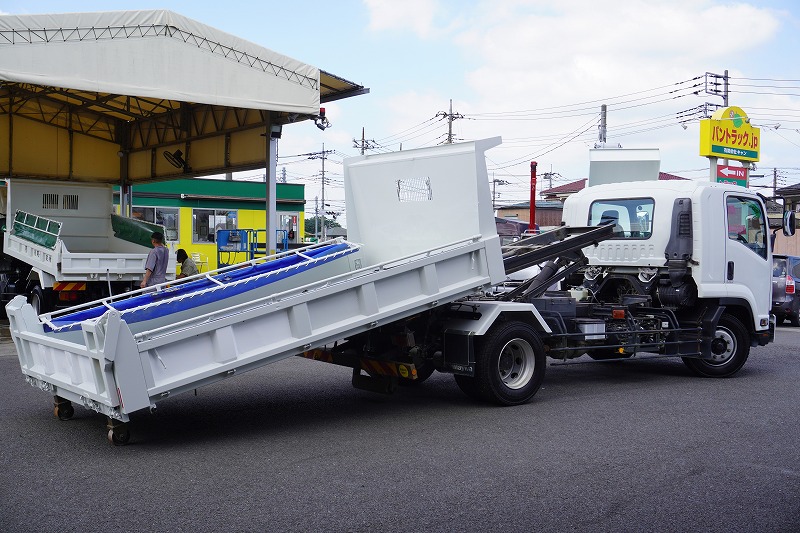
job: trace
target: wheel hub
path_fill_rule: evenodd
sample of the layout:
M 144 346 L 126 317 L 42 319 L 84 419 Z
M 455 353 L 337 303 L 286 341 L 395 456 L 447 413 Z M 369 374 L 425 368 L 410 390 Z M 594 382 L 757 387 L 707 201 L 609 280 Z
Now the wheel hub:
M 712 354 L 716 355 L 720 355 L 724 353 L 727 347 L 725 341 L 718 337 L 712 341 L 711 346 L 711 350 Z
M 711 362 L 719 364 L 727 362 L 734 354 L 736 350 L 736 341 L 731 332 L 726 329 L 718 329 L 715 337 L 711 344 Z
M 533 375 L 535 366 L 535 360 L 533 348 L 530 344 L 522 339 L 513 339 L 504 346 L 498 359 L 498 373 L 503 383 L 508 387 L 512 389 L 518 389 L 524 387 L 530 380 Z

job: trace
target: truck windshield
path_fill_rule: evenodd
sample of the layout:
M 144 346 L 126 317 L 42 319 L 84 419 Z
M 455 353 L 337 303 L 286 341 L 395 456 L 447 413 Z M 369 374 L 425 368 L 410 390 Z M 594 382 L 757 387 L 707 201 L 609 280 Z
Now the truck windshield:
M 654 200 L 650 198 L 607 199 L 595 201 L 591 204 L 588 225 L 595 226 L 610 224 L 614 225 L 614 239 L 648 239 L 652 234 L 652 224 L 654 208 Z

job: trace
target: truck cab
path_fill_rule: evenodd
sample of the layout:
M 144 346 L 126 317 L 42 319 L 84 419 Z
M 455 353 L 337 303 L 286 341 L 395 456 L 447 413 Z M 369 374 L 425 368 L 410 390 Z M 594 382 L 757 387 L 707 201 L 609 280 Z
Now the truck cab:
M 760 196 L 739 186 L 689 180 L 630 182 L 589 187 L 569 197 L 564 204 L 563 220 L 568 226 L 614 224 L 613 238 L 583 250 L 589 261 L 586 281 L 590 288 L 602 292 L 605 301 L 631 294 L 651 297 L 653 304 L 677 309 L 680 316 L 693 316 L 701 303 L 724 308 L 736 315 L 750 333 L 752 344 L 765 344 L 770 338 L 771 279 L 772 257 L 767 235 L 766 207 Z

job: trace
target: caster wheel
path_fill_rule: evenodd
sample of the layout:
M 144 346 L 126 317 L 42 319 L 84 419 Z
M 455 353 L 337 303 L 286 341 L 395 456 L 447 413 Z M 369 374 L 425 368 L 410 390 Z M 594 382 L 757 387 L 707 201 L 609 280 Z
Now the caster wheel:
M 68 420 L 72 418 L 75 412 L 74 407 L 70 404 L 63 404 L 65 405 L 55 406 L 54 409 L 54 415 L 60 420 Z
M 120 431 L 115 431 L 111 428 L 108 432 L 107 437 L 110 443 L 116 446 L 123 446 L 127 444 L 130 440 L 130 432 L 126 430 Z

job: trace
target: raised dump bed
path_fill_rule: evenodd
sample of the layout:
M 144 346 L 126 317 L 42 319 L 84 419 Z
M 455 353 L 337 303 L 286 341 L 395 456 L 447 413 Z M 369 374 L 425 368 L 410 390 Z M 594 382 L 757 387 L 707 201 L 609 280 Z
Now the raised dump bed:
M 352 270 L 348 262 L 341 259 L 359 250 L 358 245 L 339 239 L 266 258 L 261 258 L 192 277 L 178 282 L 167 283 L 151 288 L 139 290 L 117 297 L 108 298 L 59 312 L 47 314 L 41 317 L 45 333 L 60 338 L 81 342 L 81 322 L 99 318 L 110 310 L 119 311 L 122 319 L 134 333 L 159 327 L 195 316 L 230 307 L 310 282 Z
M 483 152 L 500 141 L 492 140 L 348 159 L 344 162 L 349 239 L 363 244 L 357 251 L 349 244 L 331 264 L 341 267 L 342 272 L 312 279 L 320 265 L 265 286 L 270 288 L 230 301 L 220 298 L 226 291 L 208 284 L 224 283 L 220 276 L 238 276 L 236 269 L 189 281 L 185 289 L 179 285 L 155 294 L 134 295 L 130 300 L 103 303 L 104 308 L 72 309 L 67 314 L 38 316 L 20 296 L 7 305 L 11 332 L 26 380 L 56 397 L 56 413 L 65 418 L 71 415 L 71 401 L 109 416 L 109 437 L 115 442 L 129 438 L 116 424 L 128 421 L 130 413 L 155 406 L 161 400 L 312 349 L 483 291 L 506 279 L 500 244 L 496 233 Z M 255 265 L 246 264 L 251 272 L 228 285 L 243 286 L 262 275 Z M 205 303 L 189 308 L 189 299 L 199 296 Z

